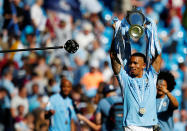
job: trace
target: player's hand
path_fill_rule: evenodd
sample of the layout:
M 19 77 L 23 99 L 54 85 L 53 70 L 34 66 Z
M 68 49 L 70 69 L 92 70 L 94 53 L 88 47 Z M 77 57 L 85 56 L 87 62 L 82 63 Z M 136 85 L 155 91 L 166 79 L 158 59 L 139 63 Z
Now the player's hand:
M 167 84 L 166 86 L 163 82 L 163 80 L 158 80 L 158 82 L 157 89 L 165 94 L 166 94 L 170 91 L 167 90 Z
M 77 114 L 78 119 L 80 120 L 84 120 L 85 117 L 83 115 L 79 114 Z
M 169 92 L 165 86 L 163 86 L 159 85 L 158 90 L 159 90 L 166 94 L 167 93 Z
M 49 111 L 45 111 L 45 119 L 49 119 L 51 116 L 55 114 L 55 110 L 47 110 Z
M 49 112 L 52 116 L 53 115 L 55 114 L 55 110 L 49 110 Z

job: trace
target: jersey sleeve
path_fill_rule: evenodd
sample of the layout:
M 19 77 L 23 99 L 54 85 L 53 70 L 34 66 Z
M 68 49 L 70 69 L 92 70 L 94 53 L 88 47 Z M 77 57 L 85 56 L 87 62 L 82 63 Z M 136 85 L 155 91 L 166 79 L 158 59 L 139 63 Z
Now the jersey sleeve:
M 52 103 L 52 99 L 50 98 L 45 109 L 45 110 L 49 111 L 47 110 L 54 110 L 53 104 Z
M 101 113 L 100 101 L 97 107 L 95 112 L 97 113 Z
M 73 106 L 72 100 L 71 103 L 69 107 L 71 112 L 72 113 L 71 118 L 72 119 L 75 121 L 78 121 L 77 114 L 76 116 L 75 110 Z
M 149 72 L 148 72 L 153 78 L 157 78 L 157 77 L 159 73 L 157 72 L 156 71 L 152 65 L 151 65 L 149 69 Z
M 125 69 L 124 70 L 122 66 L 120 72 L 117 76 L 117 78 L 120 88 L 121 88 L 122 96 L 124 96 L 124 88 L 129 76 L 128 75 Z
M 106 116 L 108 116 L 111 105 L 106 99 L 102 99 L 99 103 L 97 109 L 96 110 L 96 114 L 99 113 L 101 113 L 105 115 Z

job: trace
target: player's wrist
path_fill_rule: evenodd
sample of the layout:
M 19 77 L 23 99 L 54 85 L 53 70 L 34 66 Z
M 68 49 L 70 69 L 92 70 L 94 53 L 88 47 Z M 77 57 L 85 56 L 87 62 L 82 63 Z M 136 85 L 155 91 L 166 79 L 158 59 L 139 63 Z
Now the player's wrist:
M 167 91 L 165 91 L 166 96 L 169 92 L 168 89 Z

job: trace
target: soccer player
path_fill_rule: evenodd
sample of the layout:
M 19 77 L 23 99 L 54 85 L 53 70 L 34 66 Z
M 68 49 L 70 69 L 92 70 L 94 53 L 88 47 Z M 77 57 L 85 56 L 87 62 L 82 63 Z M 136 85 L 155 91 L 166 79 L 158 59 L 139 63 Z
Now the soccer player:
M 72 101 L 69 97 L 69 95 L 72 89 L 72 83 L 68 80 L 66 78 L 62 78 L 61 81 L 61 89 L 60 93 L 55 94 L 50 97 L 48 104 L 46 108 L 45 117 L 46 119 L 50 119 L 50 124 L 49 131 L 75 131 L 75 123 L 74 123 L 77 119 L 73 106 Z
M 157 113 L 159 125 L 162 131 L 173 131 L 174 129 L 173 114 L 174 110 L 178 108 L 178 104 L 179 105 L 177 100 L 171 93 L 171 92 L 176 84 L 174 77 L 170 72 L 166 71 L 163 71 L 159 73 L 157 83 Z
M 156 86 L 157 76 L 160 69 L 161 59 L 161 53 L 157 55 L 152 59 L 152 63 L 149 68 L 145 71 L 146 65 L 146 59 L 144 54 L 140 53 L 136 53 L 132 54 L 128 62 L 128 70 L 125 70 L 117 55 L 115 42 L 113 38 L 113 40 L 110 52 L 111 61 L 113 70 L 115 75 L 117 76 L 120 87 L 121 86 L 124 99 L 124 107 L 123 120 L 123 124 L 125 131 L 136 131 L 134 130 L 140 131 L 138 130 L 145 131 L 152 131 L 153 129 L 153 125 L 155 125 L 158 123 L 156 107 Z M 115 23 L 113 26 L 115 30 Z
M 103 89 L 103 93 L 105 97 L 99 101 L 99 103 L 96 110 L 95 116 L 96 120 L 96 124 L 87 119 L 86 117 L 80 114 L 77 115 L 79 119 L 83 121 L 88 124 L 91 128 L 95 130 L 110 131 L 121 131 L 123 130 L 121 122 L 122 122 L 122 117 L 123 109 L 122 100 L 120 96 L 117 96 L 116 91 L 116 90 L 113 85 L 106 85 Z M 118 119 L 115 119 L 116 115 L 118 115 L 117 118 Z M 118 105 L 119 103 L 121 105 Z M 116 103 L 117 105 L 115 105 Z M 119 116 L 120 115 L 122 116 Z

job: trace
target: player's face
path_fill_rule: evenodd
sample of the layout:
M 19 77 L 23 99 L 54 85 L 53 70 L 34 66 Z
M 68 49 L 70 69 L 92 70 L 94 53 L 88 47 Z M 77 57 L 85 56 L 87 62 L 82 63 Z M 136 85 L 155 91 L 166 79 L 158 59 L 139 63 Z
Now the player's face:
M 130 75 L 133 77 L 140 77 L 142 76 L 139 76 L 143 74 L 144 67 L 145 69 L 145 64 L 143 58 L 138 56 L 132 56 L 130 60 L 129 66 L 130 70 Z
M 163 80 L 161 79 L 157 81 L 157 94 L 160 96 L 164 95 L 164 93 L 165 92 L 161 91 L 165 89 L 163 88 L 167 89 L 167 84 L 166 80 Z
M 72 85 L 69 81 L 65 80 L 64 79 L 61 83 L 61 90 L 63 94 L 63 95 L 68 96 L 70 93 L 72 89 Z

